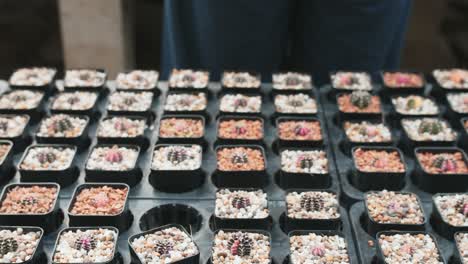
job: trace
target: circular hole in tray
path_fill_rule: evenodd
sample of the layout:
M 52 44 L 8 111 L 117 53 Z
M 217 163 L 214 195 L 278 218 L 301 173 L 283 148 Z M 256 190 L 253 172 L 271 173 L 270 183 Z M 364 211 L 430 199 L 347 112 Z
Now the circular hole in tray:
M 193 207 L 181 204 L 167 204 L 158 206 L 151 209 L 144 213 L 140 219 L 139 225 L 141 230 L 145 231 L 162 226 L 169 224 L 179 224 L 183 226 L 188 232 L 192 234 L 198 232 L 201 227 L 203 218 L 201 214 Z

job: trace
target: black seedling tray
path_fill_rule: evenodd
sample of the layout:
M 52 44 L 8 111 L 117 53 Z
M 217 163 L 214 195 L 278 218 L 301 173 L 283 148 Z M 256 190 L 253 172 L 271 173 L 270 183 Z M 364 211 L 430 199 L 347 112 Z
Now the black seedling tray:
M 332 147 L 336 164 L 340 179 L 342 192 L 341 198 L 345 206 L 349 207 L 355 202 L 364 200 L 365 191 L 361 191 L 350 182 L 350 172 L 353 166 L 352 158 L 350 150 L 346 144 L 346 136 L 342 127 L 342 123 L 338 121 L 338 109 L 336 105 L 334 97 L 330 97 L 332 87 L 328 85 L 321 87 L 320 93 L 323 111 L 325 115 L 326 124 Z M 416 185 L 414 172 L 416 171 L 417 167 L 414 155 L 413 149 L 409 150 L 405 148 L 402 149 L 406 163 L 406 168 L 409 173 L 406 174 L 403 187 L 396 191 L 405 191 L 417 194 L 424 203 L 432 200 L 432 194 L 422 190 Z M 401 146 L 401 138 L 403 133 L 400 128 L 394 127 L 390 125 L 392 136 L 392 140 L 391 144 L 386 146 L 392 146 L 397 147 Z M 393 106 L 389 104 L 386 96 L 382 95 L 383 102 L 382 109 L 384 113 L 381 121 L 388 124 L 388 121 L 393 110 Z M 383 89 L 377 84 L 374 88 L 374 92 L 378 93 Z M 426 90 L 426 94 L 431 90 L 431 86 L 427 85 Z M 359 146 L 371 146 L 371 144 L 355 144 Z M 372 119 L 374 122 L 376 119 Z
M 365 212 L 365 206 L 363 202 L 360 202 L 353 205 L 350 210 L 349 214 L 354 235 L 356 241 L 358 241 L 357 246 L 357 250 L 361 263 L 376 263 L 378 252 L 377 253 L 378 242 L 375 237 L 366 232 L 364 224 Z M 432 226 L 427 220 L 423 232 L 431 233 L 434 237 L 442 255 L 445 260 L 449 260 L 454 252 L 454 246 L 453 239 L 451 241 L 444 238 L 434 231 Z M 423 201 L 423 208 L 426 219 L 429 219 L 432 212 L 432 204 Z

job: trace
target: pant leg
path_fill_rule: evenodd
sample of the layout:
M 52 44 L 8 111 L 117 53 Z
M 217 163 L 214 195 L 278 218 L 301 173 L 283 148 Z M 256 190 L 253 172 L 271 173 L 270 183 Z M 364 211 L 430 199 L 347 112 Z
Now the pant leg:
M 180 0 L 166 0 L 164 4 L 164 15 L 162 55 L 162 76 L 167 78 L 168 72 L 175 67 L 202 68 L 209 69 L 216 76 L 224 69 L 234 69 L 255 70 L 265 74 L 277 69 L 281 61 L 287 41 L 288 11 L 289 4 L 287 0 L 258 0 L 254 1 L 244 0 L 198 0 L 194 1 Z
M 325 1 L 315 0 L 302 0 L 297 12 L 298 18 L 295 28 L 294 50 L 294 64 L 298 67 L 311 72 L 322 82 L 328 79 L 328 72 L 341 69 L 350 70 L 363 70 L 372 72 L 384 69 L 393 69 L 398 67 L 400 55 L 411 4 L 411 0 L 329 0 Z

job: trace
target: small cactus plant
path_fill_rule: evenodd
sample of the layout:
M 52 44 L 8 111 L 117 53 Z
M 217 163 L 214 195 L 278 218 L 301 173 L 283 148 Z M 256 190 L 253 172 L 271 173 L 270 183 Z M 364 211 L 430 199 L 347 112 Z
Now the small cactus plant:
M 77 250 L 84 250 L 87 252 L 88 252 L 96 247 L 96 242 L 94 238 L 92 237 L 86 236 L 82 236 L 77 239 L 74 244 L 74 248 Z
M 49 163 L 53 163 L 57 158 L 55 154 L 51 152 L 39 152 L 36 157 L 38 161 L 42 164 Z
M 174 164 L 178 164 L 186 160 L 188 156 L 187 155 L 186 151 L 182 149 L 173 149 L 168 152 L 167 157 L 168 161 L 172 162 Z
M 350 100 L 352 104 L 360 109 L 363 109 L 367 107 L 371 104 L 372 97 L 371 94 L 365 91 L 355 91 L 351 93 Z
M 322 246 L 321 245 L 313 247 L 311 251 L 312 255 L 320 257 L 323 257 L 325 254 L 325 248 Z
M 105 156 L 105 160 L 111 163 L 118 163 L 122 162 L 123 158 L 123 156 L 121 152 L 117 147 L 113 147 L 106 152 Z
M 303 101 L 295 99 L 291 99 L 288 101 L 289 105 L 290 105 L 294 107 L 300 107 L 304 105 Z
M 11 238 L 0 239 L 0 255 L 4 256 L 5 255 L 11 252 L 16 252 L 17 248 L 18 250 L 18 245 L 17 241 L 13 238 L 9 237 Z
M 160 241 L 156 241 L 154 248 L 154 252 L 155 251 L 161 256 L 168 255 L 171 250 L 173 250 L 174 245 L 170 242 L 168 241 L 158 240 Z
M 247 163 L 248 161 L 247 155 L 244 153 L 237 153 L 233 154 L 233 155 L 231 160 L 233 164 L 240 164 Z
M 99 193 L 95 195 L 92 199 L 92 204 L 96 207 L 103 207 L 109 204 L 110 200 L 107 194 L 108 193 L 103 192 L 99 192 Z
M 32 196 L 28 196 L 21 199 L 21 205 L 26 206 L 30 206 L 36 204 L 38 203 L 36 202 L 38 202 L 36 198 Z
M 294 130 L 295 134 L 298 136 L 305 136 L 309 134 L 310 133 L 310 129 L 301 125 L 297 125 Z
M 296 76 L 288 76 L 285 81 L 286 85 L 291 86 L 295 86 L 299 84 L 300 82 L 299 78 Z
M 64 132 L 69 130 L 73 128 L 73 125 L 70 119 L 64 117 L 59 119 L 58 119 L 53 122 L 52 125 L 53 130 L 57 133 Z
M 306 194 L 302 196 L 300 200 L 300 206 L 307 211 L 319 211 L 323 209 L 324 207 L 324 202 L 322 198 L 318 196 L 315 196 Z
M 303 169 L 309 169 L 313 167 L 314 165 L 314 161 L 312 157 L 309 157 L 304 155 L 304 156 L 299 157 L 298 162 L 299 167 Z
M 237 98 L 239 99 L 235 99 L 234 104 L 235 108 L 246 107 L 248 103 L 246 99 L 244 98 Z
M 232 202 L 231 203 L 234 208 L 239 209 L 248 207 L 251 204 L 249 199 L 247 197 L 235 196 L 232 200 Z
M 235 256 L 239 256 L 243 257 L 248 256 L 251 254 L 251 250 L 253 243 L 252 239 L 245 235 L 240 233 L 233 235 L 233 237 L 228 242 L 228 246 L 230 250 L 230 253 Z
M 430 120 L 424 119 L 420 124 L 418 129 L 419 133 L 428 133 L 434 135 L 439 134 L 443 129 L 442 123 L 440 121 L 436 120 Z
M 438 155 L 433 161 L 432 166 L 439 169 L 444 172 L 452 172 L 456 171 L 457 167 L 457 164 L 455 160 L 445 155 Z
M 244 126 L 238 125 L 237 126 L 236 125 L 234 129 L 235 134 L 240 135 L 244 135 L 247 131 L 247 130 Z

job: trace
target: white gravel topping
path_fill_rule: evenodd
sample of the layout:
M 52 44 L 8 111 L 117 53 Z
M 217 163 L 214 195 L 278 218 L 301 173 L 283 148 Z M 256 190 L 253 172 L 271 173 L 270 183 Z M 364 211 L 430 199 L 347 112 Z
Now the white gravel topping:
M 40 67 L 34 67 L 30 68 L 22 68 L 18 69 L 14 72 L 10 78 L 9 82 L 11 85 L 24 86 L 43 86 L 51 83 L 56 73 L 56 70 L 52 68 Z
M 456 234 L 455 239 L 456 244 L 460 252 L 462 264 L 467 264 L 468 262 L 468 232 L 462 232 L 464 233 L 460 233 Z
M 331 75 L 332 85 L 334 88 L 350 90 L 365 90 L 369 91 L 372 90 L 371 78 L 369 74 L 365 72 L 337 72 Z
M 346 135 L 351 142 L 364 142 L 368 143 L 373 142 L 388 142 L 392 140 L 391 132 L 389 128 L 382 123 L 372 123 L 365 121 L 359 122 L 345 122 L 344 127 Z
M 221 98 L 220 103 L 220 110 L 224 112 L 239 113 L 258 113 L 261 111 L 262 101 L 260 96 L 249 96 L 241 94 L 226 94 Z
M 133 249 L 136 253 L 143 264 L 156 264 L 165 263 L 165 264 L 177 262 L 190 257 L 197 255 L 199 252 L 198 248 L 190 236 L 181 230 L 175 227 L 171 227 L 152 233 L 146 234 L 136 238 L 132 241 L 130 243 Z
M 36 250 L 36 249 L 40 242 L 41 232 L 26 232 L 20 227 L 15 230 L 5 229 L 0 229 L 0 244 L 8 245 L 4 249 L 8 252 L 3 255 L 0 252 L 0 263 L 22 263 L 31 259 Z
M 110 146 L 102 147 L 95 147 L 92 152 L 87 161 L 86 169 L 92 170 L 113 171 L 127 171 L 132 169 L 135 167 L 138 157 L 139 153 L 136 148 L 131 148 L 123 147 L 116 145 L 111 147 Z
M 201 146 L 197 145 L 186 146 L 178 145 L 170 145 L 172 146 L 167 146 L 156 148 L 153 153 L 152 163 L 151 168 L 153 170 L 195 170 L 201 167 L 202 159 L 202 150 Z
M 115 253 L 114 251 L 117 239 L 117 233 L 110 229 L 98 228 L 100 229 L 76 230 L 67 230 L 61 233 L 53 257 L 54 262 L 59 263 L 103 263 L 111 260 Z
M 25 157 L 19 166 L 20 169 L 31 170 L 51 170 L 53 171 L 64 170 L 70 167 L 76 152 L 75 149 L 70 148 L 46 146 L 35 146 L 30 148 Z
M 343 237 L 336 235 L 322 235 L 314 233 L 310 233 L 306 235 L 298 235 L 290 237 L 290 260 L 291 264 L 343 264 L 350 263 L 346 241 Z
M 379 236 L 378 242 L 383 253 L 386 263 L 414 263 L 437 264 L 442 264 L 443 262 L 439 260 L 440 256 L 436 245 L 431 236 L 424 234 L 417 234 L 401 233 L 399 234 L 387 235 L 383 234 Z
M 339 208 L 339 202 L 336 194 L 331 192 L 313 191 L 306 192 L 292 192 L 287 194 L 286 196 L 287 214 L 288 218 L 297 219 L 336 219 L 340 217 Z
M 25 128 L 28 122 L 28 117 L 25 115 L 0 115 L 0 137 L 7 138 L 11 138 L 16 137 L 22 134 L 23 134 Z
M 468 93 L 450 93 L 447 95 L 447 99 L 452 109 L 456 112 L 466 114 L 468 113 Z
M 149 92 L 130 92 L 118 91 L 112 93 L 109 97 L 109 102 L 106 110 L 115 111 L 145 111 L 151 108 L 153 97 L 153 93 Z
M 468 193 L 463 194 L 448 194 L 438 195 L 434 197 L 434 201 L 444 221 L 451 225 L 460 227 L 464 226 L 468 226 Z
M 147 127 L 146 122 L 143 118 L 140 119 L 130 118 L 123 116 L 117 117 L 107 118 L 101 121 L 97 130 L 97 137 L 124 138 L 131 138 L 143 135 L 144 131 Z
M 312 87 L 312 83 L 311 85 L 312 79 L 309 74 L 304 74 L 293 72 L 286 72 L 284 73 L 277 73 L 272 75 L 273 85 L 272 83 L 273 89 L 280 90 L 310 90 Z
M 73 116 L 65 114 L 56 114 L 48 117 L 42 120 L 39 127 L 38 131 L 36 135 L 40 137 L 52 137 L 50 138 L 58 137 L 73 138 L 81 136 L 88 122 L 87 120 L 78 116 Z
M 154 88 L 158 82 L 159 74 L 157 71 L 149 70 L 134 70 L 127 73 L 118 73 L 116 80 L 116 86 L 120 89 L 126 89 L 145 90 Z
M 447 122 L 437 118 L 424 118 L 420 119 L 403 119 L 402 122 L 403 127 L 411 140 L 418 141 L 452 141 L 456 139 L 457 133 L 449 126 Z M 432 134 L 427 132 L 420 131 L 420 125 L 424 120 L 432 122 L 438 121 L 442 128 L 440 132 L 436 134 Z
M 220 218 L 237 219 L 263 219 L 269 216 L 269 212 L 268 207 L 267 194 L 261 190 L 252 191 L 236 190 L 222 189 L 216 192 L 215 211 L 215 216 Z
M 281 167 L 283 171 L 291 173 L 304 173 L 323 174 L 328 173 L 328 160 L 325 152 L 321 150 L 309 150 L 305 151 L 299 150 L 283 150 L 280 155 L 281 157 Z
M 439 109 L 436 103 L 432 100 L 426 97 L 415 95 L 405 96 L 407 97 L 400 96 L 392 99 L 392 102 L 397 112 L 401 114 L 408 115 L 435 115 L 439 113 Z
M 438 69 L 433 71 L 433 74 L 440 86 L 441 86 L 446 89 L 468 89 L 468 70 L 463 69 L 459 69 L 453 68 L 455 69 L 444 70 Z
M 67 70 L 65 74 L 64 83 L 65 87 L 98 87 L 103 85 L 105 81 L 106 77 L 106 73 L 100 71 L 84 69 L 78 70 Z
M 62 92 L 57 95 L 53 100 L 50 108 L 54 110 L 87 110 L 93 108 L 97 100 L 97 93 L 93 92 L 73 91 L 75 92 Z
M 207 87 L 209 82 L 209 72 L 205 71 L 196 71 L 189 69 L 173 69 L 169 79 L 169 86 L 176 88 L 189 88 L 202 89 Z
M 223 73 L 222 80 L 222 84 L 224 87 L 233 88 L 259 88 L 261 84 L 260 76 L 258 75 L 254 75 L 248 72 L 238 72 L 226 71 Z
M 164 111 L 201 111 L 206 109 L 207 105 L 207 99 L 205 93 L 174 93 L 172 94 L 168 94 L 164 106 Z
M 271 246 L 270 245 L 270 238 L 263 234 L 245 231 L 245 232 L 240 231 L 236 232 L 226 231 L 222 230 L 216 233 L 212 249 L 212 264 L 269 264 L 271 260 L 270 255 Z
M 274 101 L 276 112 L 281 113 L 288 113 L 309 114 L 313 114 L 317 113 L 317 105 L 315 99 L 308 95 L 300 93 L 301 94 L 287 95 L 276 95 Z
M 33 109 L 37 107 L 43 98 L 44 94 L 43 92 L 27 90 L 13 90 L 5 93 L 0 96 L 0 109 L 5 109 L 26 110 Z

